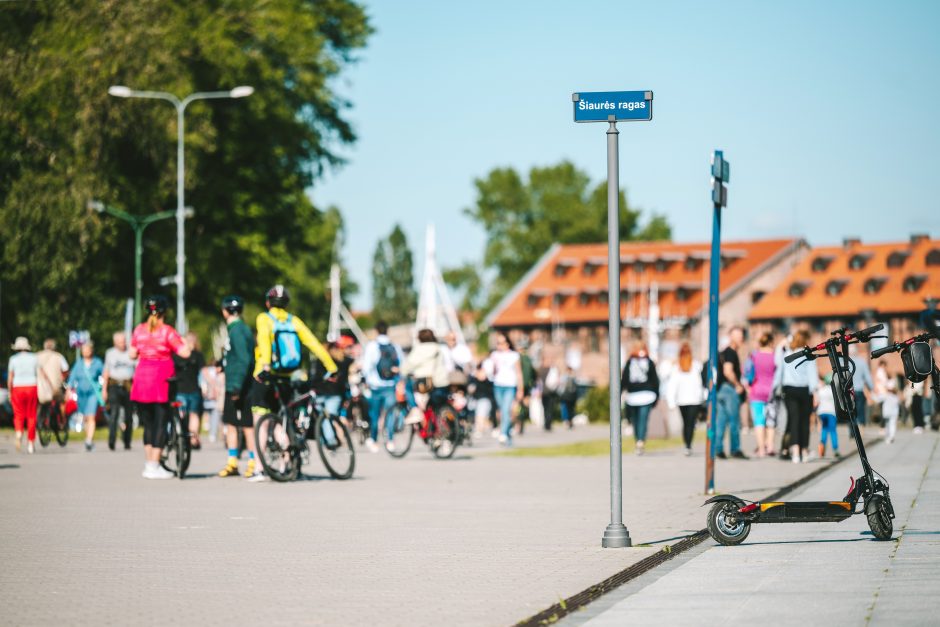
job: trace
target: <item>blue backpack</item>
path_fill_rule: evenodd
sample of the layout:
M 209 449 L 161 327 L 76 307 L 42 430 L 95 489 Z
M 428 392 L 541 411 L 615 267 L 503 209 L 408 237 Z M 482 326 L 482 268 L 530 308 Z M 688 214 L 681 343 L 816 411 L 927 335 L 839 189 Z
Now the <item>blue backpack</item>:
M 274 372 L 285 373 L 294 371 L 301 366 L 302 352 L 300 339 L 294 327 L 293 316 L 289 314 L 286 320 L 282 322 L 269 312 L 268 313 L 273 323 L 273 339 L 271 353 L 271 367 Z

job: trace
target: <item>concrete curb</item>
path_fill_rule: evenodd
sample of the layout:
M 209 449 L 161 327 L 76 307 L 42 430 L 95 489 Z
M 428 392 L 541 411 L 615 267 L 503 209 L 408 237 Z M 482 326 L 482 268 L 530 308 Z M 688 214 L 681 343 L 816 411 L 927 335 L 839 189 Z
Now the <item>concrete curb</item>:
M 702 529 L 673 544 L 664 547 L 660 551 L 637 562 L 599 583 L 577 593 L 517 623 L 515 627 L 540 627 L 553 624 L 564 617 L 577 611 L 608 593 L 618 588 L 705 541 L 709 536 L 707 529 Z M 774 501 L 817 478 L 842 463 L 858 455 L 856 451 L 834 460 L 759 500 L 764 501 Z M 880 437 L 864 442 L 866 450 L 882 441 Z

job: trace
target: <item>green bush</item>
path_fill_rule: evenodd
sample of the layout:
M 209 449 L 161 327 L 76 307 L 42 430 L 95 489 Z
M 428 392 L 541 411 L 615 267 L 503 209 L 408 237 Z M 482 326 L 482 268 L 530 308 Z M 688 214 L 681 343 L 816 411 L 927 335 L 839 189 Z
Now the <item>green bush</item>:
M 606 386 L 590 388 L 578 401 L 576 407 L 577 413 L 584 413 L 588 418 L 590 422 L 609 422 L 610 418 L 609 403 L 609 387 Z

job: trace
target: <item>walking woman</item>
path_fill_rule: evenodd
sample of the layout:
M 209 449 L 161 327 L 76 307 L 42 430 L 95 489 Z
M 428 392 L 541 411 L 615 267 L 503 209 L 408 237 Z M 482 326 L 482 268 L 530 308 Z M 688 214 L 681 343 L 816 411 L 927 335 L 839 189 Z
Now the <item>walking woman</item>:
M 791 460 L 795 463 L 808 462 L 809 430 L 810 416 L 816 401 L 815 394 L 819 381 L 817 366 L 815 361 L 804 362 L 799 368 L 795 367 L 799 361 L 787 364 L 783 359 L 784 355 L 798 350 L 806 346 L 809 340 L 809 334 L 804 330 L 799 330 L 793 334 L 787 351 L 778 353 L 772 389 L 782 388 L 787 415 L 787 429 L 789 437 Z
M 102 395 L 101 379 L 104 368 L 102 360 L 94 355 L 94 344 L 89 340 L 81 346 L 81 355 L 72 366 L 68 381 L 68 385 L 76 391 L 77 396 L 78 410 L 83 416 L 85 429 L 85 450 L 90 453 L 94 447 L 93 439 L 96 425 L 96 418 L 98 407 L 103 404 Z
M 186 360 L 190 355 L 190 350 L 177 331 L 164 321 L 168 301 L 162 296 L 150 296 L 144 303 L 149 318 L 134 329 L 131 341 L 130 358 L 139 359 L 131 390 L 131 399 L 135 404 L 140 422 L 144 430 L 145 465 L 142 476 L 148 479 L 171 479 L 173 474 L 160 466 L 160 459 L 166 440 L 169 415 L 169 379 L 175 375 L 175 369 L 172 358 L 173 353 Z
M 499 332 L 496 336 L 496 348 L 490 355 L 489 360 L 492 365 L 493 371 L 492 378 L 495 400 L 500 413 L 500 423 L 501 427 L 498 440 L 502 444 L 512 447 L 512 435 L 511 431 L 513 412 L 522 403 L 524 391 L 522 383 L 523 379 L 520 356 L 505 333 Z
M 774 447 L 775 437 L 774 423 L 768 424 L 765 415 L 765 407 L 771 396 L 776 368 L 772 333 L 764 332 L 758 340 L 758 348 L 750 356 L 752 367 L 751 381 L 748 381 L 750 402 L 757 445 L 757 456 L 762 457 L 775 455 Z
M 659 399 L 659 380 L 654 362 L 650 359 L 646 345 L 641 341 L 634 343 L 632 352 L 626 363 L 622 374 L 621 387 L 626 393 L 627 416 L 633 426 L 636 443 L 636 455 L 642 455 L 644 451 L 649 415 L 652 408 Z
M 28 454 L 33 454 L 36 433 L 38 398 L 37 359 L 36 354 L 32 352 L 28 339 L 22 336 L 17 338 L 11 348 L 15 353 L 8 361 L 8 384 L 10 391 L 10 400 L 13 411 L 13 419 L 16 439 L 15 444 L 17 451 L 21 451 L 24 425 L 27 429 L 27 450 Z
M 696 419 L 701 410 L 704 399 L 704 390 L 701 377 L 702 364 L 692 358 L 692 351 L 689 342 L 683 342 L 680 348 L 678 360 L 678 366 L 669 377 L 666 390 L 666 396 L 669 407 L 674 409 L 678 406 L 683 422 L 683 439 L 685 446 L 685 456 L 691 455 L 691 448 Z

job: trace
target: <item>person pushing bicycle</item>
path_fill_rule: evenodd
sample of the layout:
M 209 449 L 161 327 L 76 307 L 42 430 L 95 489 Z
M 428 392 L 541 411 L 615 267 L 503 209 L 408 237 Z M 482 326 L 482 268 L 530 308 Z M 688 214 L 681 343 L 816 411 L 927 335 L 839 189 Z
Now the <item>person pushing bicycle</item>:
M 256 320 L 257 342 L 256 359 L 250 396 L 254 425 L 269 411 L 276 411 L 278 405 L 276 385 L 278 381 L 289 381 L 291 375 L 301 367 L 302 357 L 301 345 L 310 350 L 331 374 L 339 369 L 326 349 L 300 318 L 285 310 L 290 301 L 289 291 L 282 285 L 276 285 L 267 291 L 265 298 L 266 312 L 259 314 Z M 263 481 L 267 479 L 260 470 L 251 477 L 250 481 Z
M 255 443 L 252 412 L 248 397 L 251 388 L 255 346 L 255 341 L 251 330 L 241 317 L 244 306 L 243 299 L 235 294 L 223 297 L 221 304 L 221 312 L 227 326 L 228 335 L 223 355 L 223 367 L 225 375 L 225 397 L 223 411 L 223 422 L 226 426 L 225 438 L 228 451 L 228 463 L 219 473 L 220 477 L 238 476 L 238 431 L 242 431 L 249 456 L 249 460 L 244 475 L 249 480 L 255 473 Z

